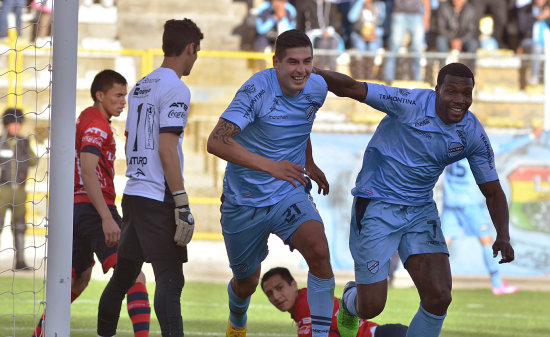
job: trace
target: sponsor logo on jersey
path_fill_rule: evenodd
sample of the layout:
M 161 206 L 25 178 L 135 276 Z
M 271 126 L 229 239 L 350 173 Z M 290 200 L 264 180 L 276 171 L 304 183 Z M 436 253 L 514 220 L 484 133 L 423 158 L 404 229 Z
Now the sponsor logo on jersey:
M 105 154 L 107 158 L 107 160 L 111 162 L 115 160 L 115 154 L 110 151 L 106 151 Z
M 407 98 L 394 96 L 382 94 L 379 94 L 379 98 L 381 101 L 386 100 L 399 103 L 411 105 L 416 105 L 416 101 Z
M 494 155 L 493 150 L 488 139 L 487 138 L 484 134 L 481 134 L 481 139 L 485 146 L 487 155 L 488 163 L 490 169 L 494 169 Z
M 188 105 L 186 103 L 182 102 L 175 102 L 170 105 L 170 108 L 174 108 L 178 107 L 179 108 L 183 108 L 185 112 L 186 111 L 188 110 Z
M 367 268 L 370 272 L 374 274 L 378 272 L 379 268 L 379 261 L 372 260 L 368 262 L 367 263 Z
M 106 132 L 99 128 L 95 127 L 91 127 L 87 129 L 86 129 L 84 133 L 87 134 L 92 134 L 97 135 L 105 139 L 106 139 L 108 135 L 107 132 Z
M 93 144 L 100 148 L 101 148 L 103 143 L 103 139 L 99 137 L 92 135 L 87 135 L 82 137 L 82 142 L 85 143 Z
M 288 119 L 288 116 L 284 115 L 269 115 L 268 117 L 269 119 L 278 120 Z
M 451 142 L 451 144 L 449 146 L 448 152 L 450 156 L 455 156 L 459 154 L 464 150 L 464 146 L 460 143 L 456 142 Z
M 425 126 L 430 124 L 430 119 L 428 118 L 424 118 L 424 119 L 416 121 L 414 125 L 416 126 L 414 127 L 420 127 Z
M 410 95 L 411 91 L 408 89 L 402 88 L 401 87 L 398 91 L 401 96 L 406 97 Z
M 248 107 L 246 112 L 243 117 L 249 117 L 252 113 L 254 110 L 256 102 L 265 94 L 265 90 L 263 89 L 253 97 L 250 101 L 249 107 Z
M 136 86 L 134 90 L 132 95 L 136 97 L 143 97 L 147 95 L 151 90 L 150 88 L 144 89 L 139 88 L 141 87 Z
M 139 168 L 138 168 L 136 172 L 136 176 L 143 175 L 141 176 L 146 176 L 144 172 Z
M 425 131 L 419 130 L 414 130 L 416 133 L 425 138 L 429 140 L 433 139 L 432 138 L 432 135 L 429 133 Z
M 185 111 L 177 111 L 171 110 L 168 114 L 168 118 L 183 118 L 185 115 Z
M 128 165 L 137 165 L 146 166 L 147 164 L 147 157 L 143 157 L 133 156 L 135 157 L 130 157 L 128 160 Z
M 162 79 L 158 78 L 152 78 L 146 77 L 139 81 L 140 85 L 141 84 L 156 83 L 160 81 Z

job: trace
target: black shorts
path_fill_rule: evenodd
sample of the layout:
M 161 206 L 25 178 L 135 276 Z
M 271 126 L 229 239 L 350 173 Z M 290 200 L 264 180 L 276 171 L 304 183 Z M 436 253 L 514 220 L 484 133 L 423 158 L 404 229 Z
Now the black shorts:
M 174 210 L 174 206 L 163 202 L 143 197 L 128 195 L 124 194 L 122 199 L 123 221 L 123 226 L 119 245 L 118 254 L 123 257 L 129 260 L 151 262 L 157 260 L 179 260 L 186 263 L 188 259 L 187 252 L 187 247 L 183 247 L 177 246 L 173 240 L 176 228 Z
M 77 277 L 83 272 L 94 264 L 94 259 L 93 254 L 95 253 L 102 266 L 104 274 L 111 268 L 115 266 L 117 261 L 117 246 L 111 247 L 107 247 L 103 230 L 101 218 L 92 203 L 74 203 L 73 224 L 73 241 L 72 264 L 74 272 Z M 121 218 L 115 206 L 109 206 L 109 209 L 114 219 L 120 227 L 122 224 Z

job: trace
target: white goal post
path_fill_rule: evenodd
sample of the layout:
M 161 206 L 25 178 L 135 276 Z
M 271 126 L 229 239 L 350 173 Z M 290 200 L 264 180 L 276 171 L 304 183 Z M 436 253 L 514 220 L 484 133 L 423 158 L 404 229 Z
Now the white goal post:
M 52 100 L 50 137 L 51 141 L 50 163 L 49 208 L 47 252 L 46 308 L 47 316 L 44 327 L 45 337 L 53 337 L 70 336 L 70 300 L 71 278 L 72 234 L 72 218 L 73 208 L 66 205 L 73 205 L 75 121 L 76 100 L 78 21 L 78 1 L 66 0 L 56 0 L 54 4 L 53 19 L 53 34 Z

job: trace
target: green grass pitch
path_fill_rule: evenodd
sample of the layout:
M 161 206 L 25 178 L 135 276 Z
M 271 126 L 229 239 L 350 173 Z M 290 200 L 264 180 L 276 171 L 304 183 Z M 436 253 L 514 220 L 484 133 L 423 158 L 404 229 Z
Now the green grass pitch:
M 441 337 L 516 337 L 520 336 L 539 337 L 550 337 L 550 292 L 521 291 L 513 295 L 495 296 L 487 289 L 477 290 L 454 290 L 452 303 L 443 327 Z M 186 337 L 203 336 L 224 336 L 228 313 L 227 304 L 226 284 L 188 282 L 184 288 L 182 298 L 182 312 Z M 33 310 L 37 310 L 43 293 L 23 292 L 34 287 L 38 289 L 42 286 L 29 278 L 5 278 L 0 278 L 0 336 L 31 336 L 34 324 Z M 296 336 L 296 329 L 288 313 L 282 313 L 273 308 L 259 288 L 253 297 L 248 314 L 248 337 L 274 336 L 287 337 Z M 95 336 L 97 304 L 106 282 L 93 280 L 83 294 L 71 306 L 71 337 Z M 380 323 L 390 323 L 394 322 L 409 324 L 418 307 L 419 301 L 415 288 L 399 289 L 391 288 L 389 292 L 386 308 L 382 314 L 373 321 Z M 133 336 L 131 325 L 125 307 L 123 307 L 117 336 Z M 152 309 L 151 336 L 160 336 L 159 325 Z M 154 282 L 147 282 L 151 301 L 154 291 Z M 342 286 L 336 288 L 336 295 L 342 294 Z M 37 312 L 36 318 L 42 314 Z

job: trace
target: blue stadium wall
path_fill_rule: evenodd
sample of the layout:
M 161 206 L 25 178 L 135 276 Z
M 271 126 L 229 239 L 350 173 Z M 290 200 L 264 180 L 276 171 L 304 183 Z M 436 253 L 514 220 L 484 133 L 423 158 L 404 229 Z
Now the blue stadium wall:
M 513 263 L 501 265 L 501 274 L 506 275 L 521 275 L 532 276 L 550 274 L 550 135 L 545 133 L 529 145 L 495 157 L 502 186 L 506 193 L 510 207 L 510 232 L 515 252 L 516 259 Z M 330 192 L 328 196 L 316 195 L 317 185 L 312 191 L 315 202 L 324 222 L 331 251 L 333 269 L 353 270 L 353 261 L 348 248 L 349 224 L 352 200 L 351 191 L 362 162 L 363 152 L 372 135 L 366 134 L 313 133 L 311 138 L 316 163 L 325 173 L 330 184 Z M 478 238 L 463 236 L 453 242 L 450 252 L 451 269 L 454 274 L 486 274 Z M 515 135 L 502 133 L 488 135 L 493 145 L 509 141 Z

